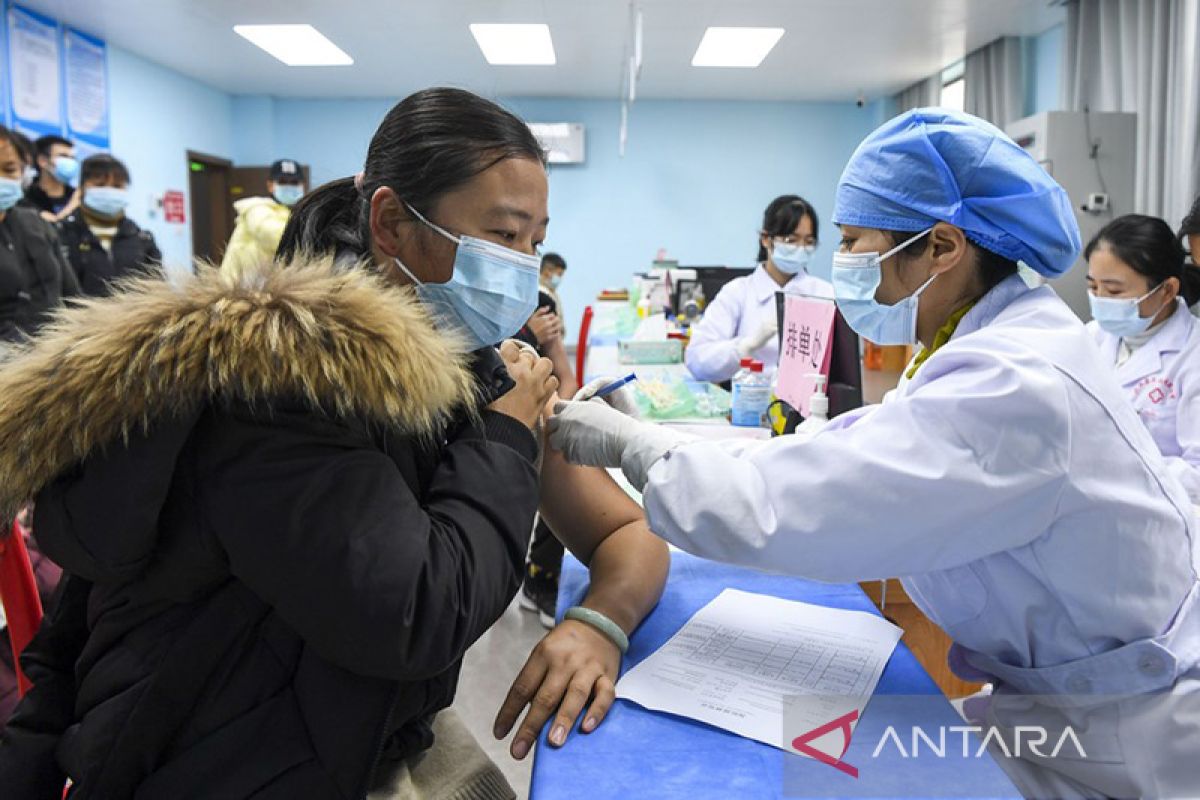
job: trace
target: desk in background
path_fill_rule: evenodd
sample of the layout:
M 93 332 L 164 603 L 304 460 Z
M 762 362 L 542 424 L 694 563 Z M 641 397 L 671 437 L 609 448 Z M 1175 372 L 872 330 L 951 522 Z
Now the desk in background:
M 831 797 L 846 793 L 847 776 L 819 762 L 788 755 L 781 750 L 687 719 L 649 711 L 624 700 L 618 700 L 601 726 L 589 736 L 575 731 L 561 749 L 550 748 L 543 735 L 536 749 L 530 800 L 626 800 L 633 798 L 704 800 L 766 800 L 785 797 L 785 758 L 790 786 L 802 785 L 805 797 Z M 877 612 L 858 586 L 824 584 L 726 566 L 677 552 L 672 554 L 671 573 L 662 601 L 634 635 L 622 669 L 628 669 L 665 643 L 695 612 L 727 587 L 840 608 Z M 869 759 L 878 738 L 857 736 L 844 760 L 862 767 L 853 796 L 896 797 L 940 796 L 1012 798 L 1021 797 L 999 766 L 987 755 L 977 759 L 919 759 L 902 762 L 897 753 L 892 761 Z M 885 720 L 908 738 L 915 722 L 935 736 L 938 725 L 959 726 L 964 724 L 904 643 L 899 644 L 884 671 L 875 695 L 925 695 L 932 701 L 921 701 L 921 719 Z M 564 560 L 560 586 L 559 615 L 584 597 L 587 571 L 569 555 Z M 873 705 L 868 705 L 858 732 L 884 721 L 871 718 Z

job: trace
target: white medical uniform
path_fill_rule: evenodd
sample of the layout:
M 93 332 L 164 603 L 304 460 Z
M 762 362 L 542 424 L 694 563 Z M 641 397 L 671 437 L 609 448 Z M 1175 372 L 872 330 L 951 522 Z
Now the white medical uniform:
M 737 372 L 741 358 L 737 349 L 737 340 L 757 333 L 765 321 L 777 317 L 775 294 L 779 292 L 833 298 L 831 283 L 801 271 L 781 288 L 761 264 L 751 275 L 738 278 L 725 285 L 705 310 L 703 318 L 694 328 L 686 353 L 686 364 L 696 380 L 718 382 L 728 380 Z M 767 343 L 750 355 L 768 368 L 777 367 L 779 352 L 778 337 L 772 337 Z
M 1200 321 L 1191 315 L 1183 299 L 1177 299 L 1176 311 L 1166 320 L 1150 339 L 1135 350 L 1125 362 L 1115 367 L 1118 380 L 1167 461 L 1168 467 L 1186 488 L 1193 502 L 1200 505 Z M 1104 363 L 1116 366 L 1122 339 L 1104 331 L 1093 320 L 1088 327 L 1100 349 Z
M 1080 323 L 1049 287 L 1031 289 L 1015 275 L 990 291 L 961 321 L 954 335 L 882 404 L 842 415 L 811 439 L 780 438 L 765 442 L 694 442 L 673 449 L 651 468 L 643 499 L 650 527 L 667 541 L 703 557 L 837 583 L 899 575 L 913 600 L 954 639 L 953 659 L 991 677 L 998 686 L 988 719 L 1011 731 L 1047 709 L 1029 700 L 1032 694 L 1091 698 L 1054 711 L 1070 723 L 1090 758 L 1072 761 L 1073 746 L 1048 765 L 1020 759 L 1004 766 L 1029 796 L 1200 796 L 1200 586 L 1191 555 L 1196 523 L 1185 491 L 1165 467 L 1161 455 Z

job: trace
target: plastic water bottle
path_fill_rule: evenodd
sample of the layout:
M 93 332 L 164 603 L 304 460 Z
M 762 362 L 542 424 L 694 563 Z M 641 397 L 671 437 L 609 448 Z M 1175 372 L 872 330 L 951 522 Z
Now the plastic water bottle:
M 747 375 L 749 374 L 749 370 L 755 359 L 747 357 L 748 358 L 742 358 L 739 363 L 739 369 L 731 379 L 731 389 L 734 384 L 735 385 Z
M 809 415 L 794 432 L 798 436 L 805 437 L 813 435 L 819 431 L 828 423 L 829 401 L 825 389 L 827 379 L 826 375 L 817 374 L 809 376 L 814 380 L 814 390 L 809 403 Z
M 772 388 L 769 376 L 764 374 L 762 362 L 752 361 L 748 368 L 739 372 L 732 385 L 732 406 L 731 421 L 733 425 L 744 427 L 761 427 L 769 405 Z

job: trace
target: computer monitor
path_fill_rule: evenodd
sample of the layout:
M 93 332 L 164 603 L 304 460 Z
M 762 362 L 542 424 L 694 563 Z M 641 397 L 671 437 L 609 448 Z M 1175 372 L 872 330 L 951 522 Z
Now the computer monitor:
M 696 274 L 696 280 L 702 289 L 706 303 L 711 304 L 721 289 L 734 279 L 752 274 L 755 268 L 739 268 L 708 266 L 695 267 L 683 266 L 679 269 L 694 270 Z M 679 287 L 676 286 L 675 297 L 671 298 L 676 312 L 680 309 Z
M 863 385 L 859 338 L 842 317 L 840 311 L 836 311 L 828 381 L 829 415 L 831 419 L 845 412 L 861 407 L 863 403 Z M 781 348 L 784 325 L 785 292 L 776 292 L 776 306 Z M 784 433 L 792 433 L 803 418 L 798 411 L 789 407 L 788 421 Z

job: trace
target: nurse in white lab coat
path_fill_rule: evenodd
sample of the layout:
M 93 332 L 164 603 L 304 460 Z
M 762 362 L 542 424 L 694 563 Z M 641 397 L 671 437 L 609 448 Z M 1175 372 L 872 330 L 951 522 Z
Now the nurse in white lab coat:
M 1200 504 L 1200 322 L 1188 312 L 1188 300 L 1195 301 L 1200 294 L 1200 269 L 1185 265 L 1185 254 L 1178 238 L 1163 219 L 1140 215 L 1126 215 L 1107 224 L 1086 247 L 1090 300 L 1093 319 L 1088 325 L 1106 363 L 1114 366 L 1117 378 L 1174 474 L 1186 488 L 1193 503 Z
M 1188 500 L 1082 325 L 1049 287 L 1031 288 L 1018 273 L 1018 262 L 1048 278 L 1069 270 L 1081 248 L 1070 200 L 1038 164 L 995 126 L 960 112 L 919 108 L 887 123 L 861 143 L 839 181 L 834 219 L 843 234 L 832 277 L 839 307 L 850 325 L 873 342 L 924 345 L 900 386 L 883 404 L 844 414 L 815 436 L 750 442 L 688 440 L 676 431 L 633 420 L 596 401 L 558 404 L 550 442 L 574 462 L 621 467 L 643 496 L 650 528 L 675 545 L 704 557 L 837 583 L 900 576 L 914 601 L 954 639 L 950 663 L 962 674 L 996 684 L 985 720 L 1013 747 L 1023 725 L 1047 726 L 1050 745 L 1000 762 L 1027 796 L 1200 797 L 1200 585 L 1191 555 L 1196 526 Z M 1081 742 L 1050 756 L 1066 724 Z
M 807 269 L 818 242 L 818 219 L 812 205 L 797 195 L 785 195 L 775 199 L 765 210 L 759 239 L 758 267 L 751 275 L 733 280 L 722 289 L 706 308 L 702 321 L 694 328 L 686 354 L 686 364 L 696 380 L 718 382 L 732 379 L 743 358 L 753 358 L 771 369 L 777 365 L 779 351 L 775 294 L 780 291 L 832 298 L 832 287 L 828 282 L 809 274 Z

